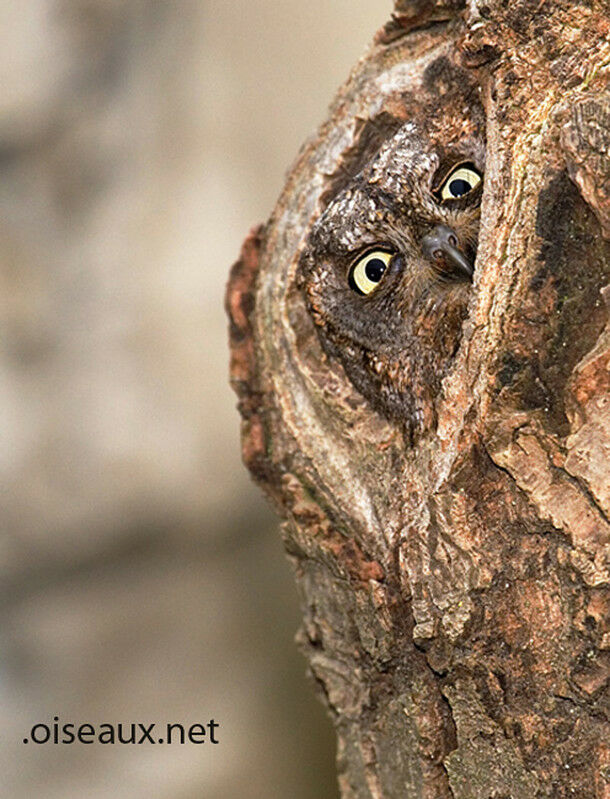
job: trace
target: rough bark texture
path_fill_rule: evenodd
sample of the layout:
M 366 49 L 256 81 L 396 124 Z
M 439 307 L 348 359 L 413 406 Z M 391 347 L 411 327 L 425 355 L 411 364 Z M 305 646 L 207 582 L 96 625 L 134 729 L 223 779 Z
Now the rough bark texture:
M 610 331 L 607 312 L 610 278 L 610 23 L 607 3 L 533 0 L 439 3 L 410 0 L 396 3 L 395 14 L 334 100 L 328 121 L 302 150 L 270 221 L 250 234 L 229 284 L 233 381 L 243 419 L 244 460 L 285 517 L 284 538 L 302 596 L 304 623 L 298 638 L 337 727 L 339 779 L 343 798 L 508 799 L 610 797 L 610 397 Z M 475 279 L 460 347 L 437 402 L 438 427 L 409 447 L 398 429 L 371 411 L 337 365 L 324 356 L 293 280 L 300 246 L 314 219 L 330 175 L 354 140 L 359 123 L 391 103 L 419 77 L 426 64 L 443 52 L 459 58 L 479 79 L 487 115 L 487 163 Z

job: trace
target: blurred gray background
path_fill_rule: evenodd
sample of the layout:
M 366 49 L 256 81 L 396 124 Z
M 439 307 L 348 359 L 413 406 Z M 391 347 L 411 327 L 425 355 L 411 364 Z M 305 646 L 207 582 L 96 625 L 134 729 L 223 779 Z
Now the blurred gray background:
M 0 50 L 0 270 L 2 285 L 0 356 L 1 581 L 0 634 L 0 795 L 15 799 L 127 798 L 192 799 L 335 798 L 333 731 L 304 676 L 305 664 L 292 642 L 300 617 L 292 577 L 282 551 L 276 521 L 240 463 L 236 404 L 227 382 L 226 322 L 221 304 L 228 270 L 250 225 L 267 218 L 300 143 L 320 123 L 333 93 L 390 11 L 390 3 L 367 0 L 176 0 L 0 0 L 2 43 Z M 32 724 L 51 721 L 55 714 L 64 722 L 219 722 L 220 745 L 129 746 L 22 744 Z

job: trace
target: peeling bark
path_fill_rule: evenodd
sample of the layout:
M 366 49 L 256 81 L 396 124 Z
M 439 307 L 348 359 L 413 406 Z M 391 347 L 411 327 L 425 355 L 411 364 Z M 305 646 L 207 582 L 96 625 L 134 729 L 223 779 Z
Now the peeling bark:
M 339 782 L 344 799 L 443 799 L 610 798 L 610 327 L 608 321 L 610 271 L 610 13 L 606 3 L 562 0 L 408 1 L 396 3 L 395 13 L 338 94 L 319 133 L 301 151 L 269 223 L 251 233 L 231 274 L 227 304 L 231 320 L 232 382 L 239 397 L 245 462 L 284 517 L 283 534 L 302 598 L 304 621 L 298 638 L 317 686 L 337 725 Z M 487 162 L 475 278 L 460 346 L 436 407 L 437 427 L 408 447 L 399 429 L 371 410 L 337 365 L 323 354 L 294 279 L 299 250 L 339 161 L 351 149 L 360 123 L 393 105 L 431 60 L 446 52 L 477 75 L 487 115 Z

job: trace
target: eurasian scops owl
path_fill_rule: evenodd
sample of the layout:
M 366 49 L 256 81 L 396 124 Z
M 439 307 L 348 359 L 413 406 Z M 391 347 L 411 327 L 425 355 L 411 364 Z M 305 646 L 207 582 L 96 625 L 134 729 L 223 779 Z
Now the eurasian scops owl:
M 319 215 L 306 242 L 299 264 L 299 282 L 326 354 L 339 360 L 352 383 L 377 411 L 397 423 L 411 436 L 435 427 L 435 401 L 460 341 L 476 255 L 485 155 L 485 117 L 477 85 L 468 73 L 443 57 L 429 65 L 419 90 L 402 96 L 387 110 L 360 124 L 355 143 L 345 155 L 338 171 L 329 178 Z

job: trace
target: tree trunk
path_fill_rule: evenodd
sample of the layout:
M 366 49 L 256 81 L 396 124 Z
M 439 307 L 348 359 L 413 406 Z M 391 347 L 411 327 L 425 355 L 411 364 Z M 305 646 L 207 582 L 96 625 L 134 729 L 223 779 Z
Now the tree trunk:
M 607 4 L 596 0 L 468 0 L 397 0 L 394 14 L 338 94 L 319 133 L 302 150 L 268 224 L 251 233 L 232 272 L 227 300 L 231 320 L 232 382 L 239 397 L 245 462 L 284 516 L 283 534 L 302 598 L 304 622 L 298 639 L 337 728 L 341 796 L 362 799 L 530 799 L 538 797 L 610 798 L 610 333 L 606 306 L 610 293 L 610 16 Z M 410 444 L 400 429 L 371 410 L 333 359 L 324 355 L 294 278 L 300 247 L 315 220 L 329 180 L 364 122 L 417 82 L 426 66 L 441 55 L 462 66 L 479 82 L 487 119 L 487 157 L 475 275 L 460 345 L 436 405 L 436 428 Z

